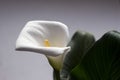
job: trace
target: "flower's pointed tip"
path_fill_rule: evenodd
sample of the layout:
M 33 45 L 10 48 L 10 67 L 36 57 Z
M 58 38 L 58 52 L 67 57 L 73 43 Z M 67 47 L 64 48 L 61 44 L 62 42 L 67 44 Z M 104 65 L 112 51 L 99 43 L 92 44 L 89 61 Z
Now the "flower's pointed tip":
M 69 47 L 66 47 L 64 51 L 64 53 L 69 52 L 71 49 L 70 45 Z
M 58 54 L 56 56 L 60 55 L 64 53 L 68 53 L 71 49 L 71 47 L 67 47 L 63 48 L 63 50 L 60 50 L 62 51 Z
M 53 56 L 58 56 L 62 54 L 67 53 L 69 52 L 71 48 L 69 47 L 65 47 L 63 48 L 57 48 L 52 51 L 53 52 L 48 54 L 48 55 Z

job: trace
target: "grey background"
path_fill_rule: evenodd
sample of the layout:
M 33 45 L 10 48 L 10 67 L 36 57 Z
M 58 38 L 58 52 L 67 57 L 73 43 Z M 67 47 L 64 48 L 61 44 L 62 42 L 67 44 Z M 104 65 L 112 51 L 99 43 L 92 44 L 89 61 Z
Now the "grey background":
M 89 32 L 95 35 L 96 39 L 98 39 L 106 32 L 110 30 L 116 30 L 120 31 L 120 1 L 118 0 L 42 0 L 32 0 L 23 0 L 25 1 L 19 0 L 7 0 L 9 1 L 4 0 L 0 0 L 0 80 L 52 80 L 52 69 L 49 65 L 46 58 L 43 55 L 30 52 L 18 52 L 14 50 L 15 48 L 15 43 L 18 36 L 20 32 L 26 23 L 27 21 L 36 20 L 53 20 L 62 22 L 68 26 L 70 33 L 70 37 L 77 30 L 81 30 Z

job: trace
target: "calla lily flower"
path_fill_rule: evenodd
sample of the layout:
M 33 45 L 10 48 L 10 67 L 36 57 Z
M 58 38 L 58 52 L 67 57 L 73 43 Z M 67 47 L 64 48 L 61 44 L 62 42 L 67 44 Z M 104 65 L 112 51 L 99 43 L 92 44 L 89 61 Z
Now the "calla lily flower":
M 69 45 L 68 47 L 66 46 L 69 40 L 69 33 L 68 29 L 66 25 L 60 22 L 52 21 L 29 21 L 25 26 L 21 32 L 16 42 L 16 50 L 23 51 L 30 51 L 39 53 L 44 54 L 50 56 L 57 56 L 64 53 L 69 51 L 70 49 Z

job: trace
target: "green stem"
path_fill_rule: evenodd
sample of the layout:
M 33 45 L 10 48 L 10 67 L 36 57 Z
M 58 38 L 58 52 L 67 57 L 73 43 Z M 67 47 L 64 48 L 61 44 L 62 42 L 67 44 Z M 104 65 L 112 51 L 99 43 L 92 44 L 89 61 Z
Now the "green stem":
M 53 80 L 60 80 L 60 72 L 54 69 L 53 72 Z

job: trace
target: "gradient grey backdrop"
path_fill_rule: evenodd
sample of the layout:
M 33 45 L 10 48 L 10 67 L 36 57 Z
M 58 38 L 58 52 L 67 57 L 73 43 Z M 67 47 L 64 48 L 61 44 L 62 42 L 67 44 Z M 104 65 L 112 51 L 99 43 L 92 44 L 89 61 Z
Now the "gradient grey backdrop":
M 86 0 L 80 1 L 82 0 L 53 0 L 55 1 L 50 0 L 46 1 L 47 0 L 41 0 L 37 1 L 35 0 L 31 1 L 29 0 L 25 1 L 19 0 L 11 1 L 13 0 L 4 1 L 6 0 L 0 0 L 0 80 L 52 80 L 52 69 L 49 65 L 46 58 L 42 55 L 28 52 L 17 52 L 13 49 L 15 49 L 15 43 L 18 36 L 22 28 L 23 28 L 27 21 L 34 20 L 53 20 L 62 22 L 68 26 L 70 31 L 70 35 L 72 36 L 72 35 L 76 30 L 80 30 L 87 31 L 95 35 L 96 39 L 98 39 L 106 32 L 110 30 L 116 30 L 120 31 L 120 1 L 118 0 Z

